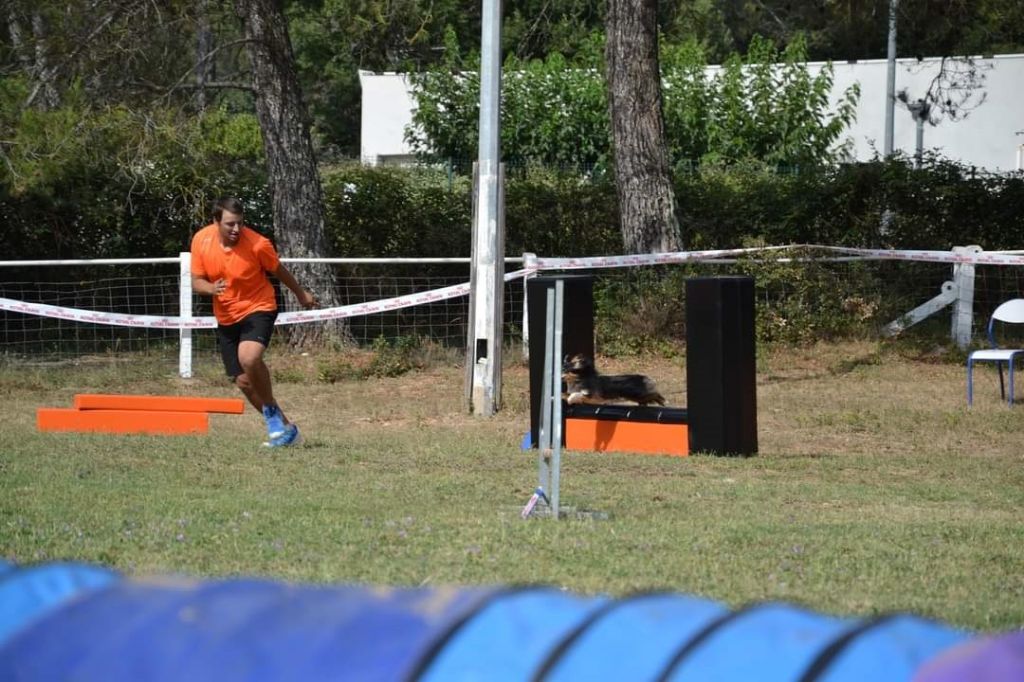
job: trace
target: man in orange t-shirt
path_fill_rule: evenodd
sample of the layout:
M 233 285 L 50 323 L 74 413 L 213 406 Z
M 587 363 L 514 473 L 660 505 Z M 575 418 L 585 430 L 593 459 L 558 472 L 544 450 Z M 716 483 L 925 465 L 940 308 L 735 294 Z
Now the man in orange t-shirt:
M 297 444 L 299 429 L 286 418 L 273 396 L 270 373 L 262 357 L 272 335 L 277 313 L 275 291 L 266 273 L 272 274 L 291 290 L 304 308 L 312 308 L 316 301 L 309 291 L 302 288 L 281 262 L 275 249 L 269 240 L 243 224 L 243 206 L 236 198 L 224 198 L 214 203 L 214 222 L 198 231 L 191 241 L 191 269 L 193 290 L 200 294 L 213 296 L 213 310 L 218 323 L 217 332 L 218 344 L 227 373 L 255 408 L 262 413 L 268 428 L 268 446 L 275 447 Z

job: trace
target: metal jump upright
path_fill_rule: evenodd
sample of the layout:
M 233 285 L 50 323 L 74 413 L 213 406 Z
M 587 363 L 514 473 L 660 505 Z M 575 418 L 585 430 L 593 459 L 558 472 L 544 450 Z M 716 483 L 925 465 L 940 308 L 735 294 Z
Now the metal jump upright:
M 560 465 L 563 433 L 562 428 L 561 372 L 564 281 L 559 279 L 549 285 L 546 291 L 547 302 L 546 311 L 544 366 L 540 407 L 541 411 L 538 444 L 538 492 L 547 491 L 552 518 L 558 519 L 560 510 Z

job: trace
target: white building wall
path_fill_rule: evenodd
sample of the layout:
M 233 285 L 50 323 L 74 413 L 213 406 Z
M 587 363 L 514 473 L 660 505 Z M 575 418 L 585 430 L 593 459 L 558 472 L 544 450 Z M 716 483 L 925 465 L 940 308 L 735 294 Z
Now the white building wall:
M 1006 171 L 1017 169 L 1017 148 L 1024 140 L 1024 120 L 1024 55 L 1004 55 L 988 59 L 975 59 L 984 76 L 983 89 L 985 101 L 962 120 L 954 121 L 943 119 L 936 126 L 924 125 L 923 149 L 937 151 L 947 158 L 994 171 Z M 871 60 L 852 63 L 834 63 L 834 93 L 840 93 L 856 81 L 860 83 L 861 91 L 856 120 L 846 134 L 854 142 L 854 158 L 868 161 L 876 152 L 881 156 L 884 140 L 887 60 Z M 897 59 L 896 93 L 905 88 L 911 100 L 923 97 L 940 68 L 941 60 L 928 58 L 919 63 L 917 59 Z M 894 148 L 912 156 L 916 146 L 916 124 L 909 111 L 896 102 L 894 116 Z
M 988 59 L 975 59 L 984 77 L 985 101 L 960 121 L 942 120 L 935 126 L 925 125 L 923 144 L 925 150 L 934 150 L 951 159 L 993 171 L 1007 171 L 1019 168 L 1024 137 L 1024 55 L 1001 55 Z M 413 154 L 404 140 L 405 127 L 410 124 L 415 104 L 406 75 L 360 72 L 362 91 L 361 154 L 364 163 L 377 164 L 411 159 Z M 855 121 L 844 136 L 852 141 L 854 159 L 864 161 L 881 154 L 884 137 L 887 63 L 885 59 L 834 64 L 833 104 L 838 102 L 842 92 L 855 82 L 860 82 L 861 93 Z M 906 89 L 911 100 L 923 97 L 940 66 L 941 59 L 929 58 L 919 62 L 916 58 L 897 60 L 896 91 Z M 910 156 L 915 153 L 916 125 L 909 112 L 896 103 L 894 119 L 894 147 Z M 810 63 L 811 72 L 821 70 L 823 63 Z
M 364 164 L 374 165 L 405 161 L 413 158 L 412 152 L 404 138 L 405 129 L 411 123 L 415 102 L 411 94 L 411 86 L 405 74 L 388 73 L 378 74 L 360 70 L 359 75 L 362 93 L 361 130 L 361 159 Z

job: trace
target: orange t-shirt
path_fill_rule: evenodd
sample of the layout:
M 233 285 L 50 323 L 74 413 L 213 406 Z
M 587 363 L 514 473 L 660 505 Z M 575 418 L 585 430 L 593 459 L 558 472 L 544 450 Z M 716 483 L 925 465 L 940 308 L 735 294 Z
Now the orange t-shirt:
M 221 243 L 218 227 L 215 223 L 202 228 L 194 236 L 191 243 L 191 271 L 193 276 L 199 276 L 213 283 L 222 278 L 226 280 L 227 287 L 222 294 L 213 297 L 213 308 L 215 317 L 220 325 L 232 325 L 253 312 L 277 310 L 274 288 L 265 272 L 276 272 L 280 261 L 277 253 L 269 240 L 248 227 L 241 227 L 238 243 L 231 247 L 224 247 Z

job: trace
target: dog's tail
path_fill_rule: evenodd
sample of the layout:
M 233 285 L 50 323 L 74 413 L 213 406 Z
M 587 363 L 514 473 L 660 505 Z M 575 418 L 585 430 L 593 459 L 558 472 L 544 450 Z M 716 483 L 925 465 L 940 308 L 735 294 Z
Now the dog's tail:
M 642 397 L 641 401 L 638 401 L 640 405 L 647 405 L 653 403 L 655 403 L 661 406 L 665 406 L 666 402 L 663 396 L 655 390 L 653 390 Z
M 638 401 L 640 405 L 645 405 L 653 403 L 663 406 L 667 403 L 658 390 L 654 381 L 649 377 L 641 375 L 644 391 L 644 395 L 640 401 Z

